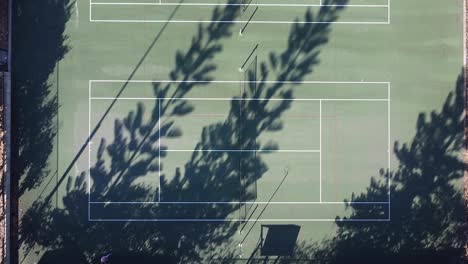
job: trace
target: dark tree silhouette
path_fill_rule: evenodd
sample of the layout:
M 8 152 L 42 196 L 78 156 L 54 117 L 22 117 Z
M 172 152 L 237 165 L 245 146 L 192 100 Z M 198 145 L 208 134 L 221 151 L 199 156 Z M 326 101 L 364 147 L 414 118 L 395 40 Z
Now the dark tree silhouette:
M 57 64 L 65 55 L 70 48 L 66 42 L 65 25 L 70 16 L 70 7 L 73 3 L 65 1 L 57 1 L 47 0 L 40 3 L 33 1 L 23 0 L 14 2 L 13 48 L 15 52 L 15 62 L 13 66 L 13 85 L 12 104 L 14 108 L 12 119 L 13 165 L 12 172 L 14 176 L 13 179 L 21 179 L 19 190 L 20 195 L 27 191 L 40 185 L 44 177 L 53 172 L 48 171 L 48 160 L 53 149 L 53 144 L 56 133 L 55 117 L 58 110 L 57 97 L 55 90 L 48 81 L 55 69 Z
M 365 192 L 351 195 L 350 201 L 358 202 L 387 199 L 389 190 L 387 182 L 389 175 L 392 181 L 391 188 L 391 221 L 367 223 L 337 221 L 338 230 L 335 237 L 318 245 L 305 243 L 298 247 L 297 256 L 308 256 L 315 259 L 315 263 L 328 263 L 332 264 L 347 263 L 381 263 L 385 264 L 396 263 L 462 263 L 461 258 L 463 251 L 464 240 L 462 228 L 464 224 L 462 191 L 463 163 L 461 155 L 464 146 L 463 135 L 464 109 L 464 92 L 463 73 L 456 80 L 455 90 L 448 95 L 441 110 L 419 114 L 416 125 L 416 133 L 411 142 L 401 144 L 398 140 L 394 145 L 394 153 L 398 161 L 398 167 L 392 172 L 381 170 L 379 176 L 372 179 Z M 348 208 L 351 212 L 350 219 L 362 219 L 371 214 L 372 207 L 355 206 L 351 204 Z M 281 263 L 291 263 L 285 260 Z
M 39 187 L 46 177 L 53 177 L 56 172 L 49 162 L 53 149 L 57 129 L 56 122 L 58 107 L 56 88 L 48 81 L 55 77 L 53 74 L 57 64 L 65 55 L 70 48 L 66 42 L 67 38 L 64 32 L 66 23 L 70 16 L 70 2 L 49 0 L 41 1 L 20 0 L 13 2 L 13 16 L 12 49 L 15 55 L 12 67 L 12 110 L 11 161 L 13 165 L 11 169 L 11 201 L 12 235 L 10 239 L 11 246 L 11 263 L 18 263 L 17 233 L 18 227 L 18 198 L 27 191 Z
M 331 22 L 338 20 L 338 14 L 345 7 L 332 4 L 338 3 L 346 5 L 346 1 L 327 0 L 315 15 L 309 9 L 304 16 L 305 21 L 320 21 L 316 24 L 296 24 L 291 28 L 287 47 L 281 54 L 271 53 L 267 61 L 261 63 L 258 82 L 247 86 L 242 95 L 231 99 L 231 107 L 225 120 L 204 127 L 190 159 L 184 165 L 184 171 L 177 169 L 172 178 L 161 182 L 164 197 L 176 200 L 181 198 L 193 201 L 204 201 L 217 194 L 217 200 L 239 202 L 239 163 L 250 175 L 245 185 L 250 185 L 269 169 L 256 153 L 242 154 L 232 152 L 204 151 L 216 149 L 251 149 L 268 150 L 281 147 L 271 142 L 259 142 L 258 137 L 266 131 L 281 129 L 281 117 L 291 105 L 291 100 L 271 100 L 272 98 L 293 99 L 293 82 L 298 82 L 311 73 L 319 61 L 320 48 L 327 43 Z M 180 136 L 183 132 L 175 125 L 174 118 L 191 113 L 194 107 L 182 98 L 197 85 L 207 85 L 214 79 L 210 76 L 217 68 L 210 60 L 222 50 L 220 40 L 230 37 L 234 23 L 211 23 L 200 25 L 188 51 L 176 53 L 176 65 L 170 76 L 172 83 L 154 83 L 154 92 L 157 99 L 150 111 L 150 119 L 145 121 L 143 117 L 146 110 L 141 103 L 124 118 L 115 120 L 113 141 L 109 143 L 102 139 L 97 152 L 97 159 L 91 170 L 93 201 L 117 200 L 155 202 L 159 191 L 136 181 L 142 177 L 161 170 L 158 160 L 164 161 L 171 154 L 160 140 Z M 64 209 L 54 208 L 39 201 L 25 214 L 23 221 L 22 238 L 26 246 L 40 245 L 52 249 L 75 249 L 90 258 L 110 250 L 119 254 L 123 252 L 137 252 L 151 259 L 163 256 L 185 263 L 202 261 L 213 247 L 229 242 L 237 229 L 237 224 L 192 223 L 116 222 L 87 222 L 88 189 L 84 172 L 67 183 L 67 193 L 63 199 Z M 238 209 L 238 204 L 212 205 L 200 208 L 186 205 L 149 203 L 136 206 L 102 204 L 101 216 L 130 215 L 135 218 L 224 219 Z M 214 9 L 212 20 L 234 20 L 238 13 L 238 8 L 227 7 Z M 271 76 L 279 82 L 265 82 Z M 231 186 L 234 192 L 223 192 Z M 165 121 L 159 120 L 164 115 Z

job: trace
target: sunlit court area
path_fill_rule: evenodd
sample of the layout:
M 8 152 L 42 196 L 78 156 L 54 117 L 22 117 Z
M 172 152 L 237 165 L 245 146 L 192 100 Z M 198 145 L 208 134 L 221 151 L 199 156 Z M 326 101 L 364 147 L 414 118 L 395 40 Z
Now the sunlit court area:
M 464 197 L 465 105 L 465 1 L 459 0 L 141 0 L 9 0 L 9 45 L 5 45 L 5 65 L 0 76 L 2 92 L 2 175 L 3 263 L 95 263 L 108 264 L 125 263 L 300 264 L 409 263 L 466 264 L 466 201 Z

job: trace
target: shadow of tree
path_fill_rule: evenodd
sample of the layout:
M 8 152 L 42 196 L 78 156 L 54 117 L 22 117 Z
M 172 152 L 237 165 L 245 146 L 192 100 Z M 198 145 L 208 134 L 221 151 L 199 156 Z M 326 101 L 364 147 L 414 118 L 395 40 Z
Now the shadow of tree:
M 394 152 L 398 162 L 398 168 L 391 172 L 391 222 L 336 222 L 338 229 L 335 237 L 321 245 L 303 244 L 298 247 L 297 256 L 307 256 L 315 258 L 317 263 L 386 263 L 461 263 L 464 242 L 463 231 L 464 220 L 463 213 L 462 181 L 464 167 L 461 155 L 463 150 L 464 94 L 463 74 L 460 74 L 455 86 L 455 90 L 448 95 L 440 112 L 420 113 L 416 125 L 416 133 L 411 142 L 402 144 L 397 140 L 394 145 Z M 357 202 L 387 200 L 389 194 L 388 185 L 389 172 L 381 169 L 379 177 L 373 177 L 365 193 L 352 194 L 350 201 Z M 352 214 L 346 219 L 362 219 L 375 214 L 374 208 L 352 205 L 348 207 Z
M 221 220 L 228 218 L 238 210 L 240 200 L 249 200 L 253 194 L 240 192 L 261 177 L 268 169 L 256 151 L 245 151 L 241 150 L 276 151 L 280 146 L 274 143 L 258 141 L 259 136 L 266 131 L 281 129 L 281 117 L 292 104 L 294 82 L 301 82 L 319 62 L 320 47 L 327 43 L 330 30 L 330 23 L 336 20 L 346 1 L 325 0 L 328 5 L 323 5 L 315 15 L 308 9 L 304 17 L 305 21 L 320 21 L 315 24 L 294 24 L 291 29 L 287 47 L 281 54 L 270 53 L 268 60 L 260 64 L 259 79 L 251 74 L 243 93 L 231 99 L 226 120 L 205 126 L 189 160 L 181 167 L 177 168 L 172 178 L 161 175 L 161 188 L 164 192 L 140 182 L 142 178 L 161 173 L 161 165 L 170 155 L 169 148 L 164 145 L 164 139 L 180 137 L 183 132 L 176 125 L 175 118 L 191 113 L 195 108 L 183 97 L 196 86 L 209 85 L 213 79 L 211 75 L 217 68 L 210 60 L 223 49 L 219 41 L 231 36 L 234 23 L 213 23 L 200 25 L 187 52 L 177 52 L 175 69 L 170 73 L 171 82 L 153 84 L 156 99 L 149 111 L 150 119 L 145 119 L 145 107 L 141 103 L 124 118 L 115 120 L 113 141 L 109 143 L 102 138 L 96 153 L 96 161 L 90 170 L 91 186 L 87 186 L 85 171 L 67 183 L 67 192 L 63 199 L 64 208 L 54 208 L 38 201 L 25 213 L 21 232 L 23 241 L 27 246 L 40 245 L 49 249 L 75 249 L 90 259 L 109 251 L 122 256 L 123 252 L 133 252 L 148 259 L 167 258 L 181 263 L 200 262 L 209 255 L 211 249 L 231 240 L 237 229 L 237 223 L 202 223 L 183 221 L 192 219 Z M 212 15 L 212 21 L 234 21 L 239 11 L 238 5 L 226 5 L 224 9 L 216 7 Z M 199 206 L 192 204 L 158 203 L 160 195 L 169 200 L 210 201 L 216 196 L 216 200 L 228 202 L 223 204 L 207 204 Z M 88 222 L 88 187 L 99 211 L 95 222 Z M 104 220 L 123 216 L 143 221 L 135 223 L 129 219 L 115 222 Z M 144 219 L 167 219 L 180 220 L 185 222 L 151 222 Z M 117 203 L 108 205 L 108 200 L 145 202 L 140 204 Z M 249 175 L 240 175 L 240 165 L 243 171 Z M 240 177 L 247 179 L 241 184 Z
M 51 0 L 39 1 L 22 0 L 13 2 L 13 49 L 15 54 L 12 72 L 12 131 L 11 139 L 12 145 L 11 158 L 12 166 L 11 179 L 12 209 L 11 213 L 12 223 L 12 232 L 11 243 L 12 247 L 11 262 L 17 263 L 16 233 L 18 220 L 18 198 L 27 191 L 39 186 L 46 177 L 51 177 L 55 171 L 49 167 L 49 158 L 53 151 L 53 145 L 57 127 L 55 123 L 58 104 L 56 92 L 50 81 L 57 63 L 63 58 L 70 48 L 66 42 L 67 38 L 64 32 L 66 23 L 70 16 L 70 7 L 72 3 L 65 1 L 55 1 Z
M 66 1 L 51 1 L 47 0 L 40 3 L 33 1 L 23 0 L 14 3 L 13 49 L 15 50 L 15 62 L 13 66 L 13 86 L 12 103 L 15 108 L 12 114 L 13 160 L 12 172 L 16 179 L 21 179 L 19 190 L 20 195 L 26 191 L 38 186 L 49 173 L 47 161 L 53 149 L 53 140 L 56 134 L 56 126 L 53 121 L 58 109 L 57 96 L 51 86 L 49 79 L 53 73 L 57 63 L 62 59 L 70 48 L 65 42 L 67 38 L 64 33 L 66 23 L 70 16 L 70 8 L 73 3 Z

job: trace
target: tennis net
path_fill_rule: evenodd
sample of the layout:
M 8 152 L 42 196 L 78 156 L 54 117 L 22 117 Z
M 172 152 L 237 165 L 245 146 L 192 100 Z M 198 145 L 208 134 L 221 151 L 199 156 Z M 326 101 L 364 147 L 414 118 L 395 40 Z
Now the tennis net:
M 239 164 L 240 182 L 241 189 L 240 196 L 240 213 L 241 219 L 248 219 L 250 210 L 252 209 L 257 198 L 257 183 L 256 181 L 258 177 L 258 159 L 256 150 L 257 148 L 257 134 L 256 129 L 257 125 L 256 116 L 256 109 L 258 106 L 258 101 L 248 99 L 258 97 L 257 90 L 257 56 L 251 58 L 251 60 L 247 67 L 244 71 L 242 93 L 242 98 L 246 99 L 241 101 L 240 105 L 239 132 L 239 150 L 249 150 L 241 152 L 241 156 Z

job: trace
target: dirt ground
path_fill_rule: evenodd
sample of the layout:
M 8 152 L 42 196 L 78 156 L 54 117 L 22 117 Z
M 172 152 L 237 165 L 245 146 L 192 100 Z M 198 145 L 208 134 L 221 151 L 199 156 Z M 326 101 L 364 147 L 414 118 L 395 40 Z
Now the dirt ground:
M 0 151 L 1 155 L 0 162 L 0 228 L 0 254 L 1 258 L 0 263 L 4 264 L 5 250 L 5 229 L 6 225 L 5 218 L 5 198 L 3 185 L 4 183 L 4 179 L 3 175 L 4 169 L 4 143 L 3 139 L 4 137 L 3 114 L 3 92 L 4 86 L 3 77 L 4 76 L 0 75 Z
M 3 110 L 3 92 L 4 86 L 3 76 L 0 72 L 0 255 L 1 257 L 0 262 L 1 264 L 5 263 L 5 227 L 5 196 L 3 190 L 4 190 L 3 186 L 4 180 L 3 174 L 4 170 L 4 144 L 3 137 L 4 139 Z M 8 0 L 0 0 L 0 49 L 8 50 Z

